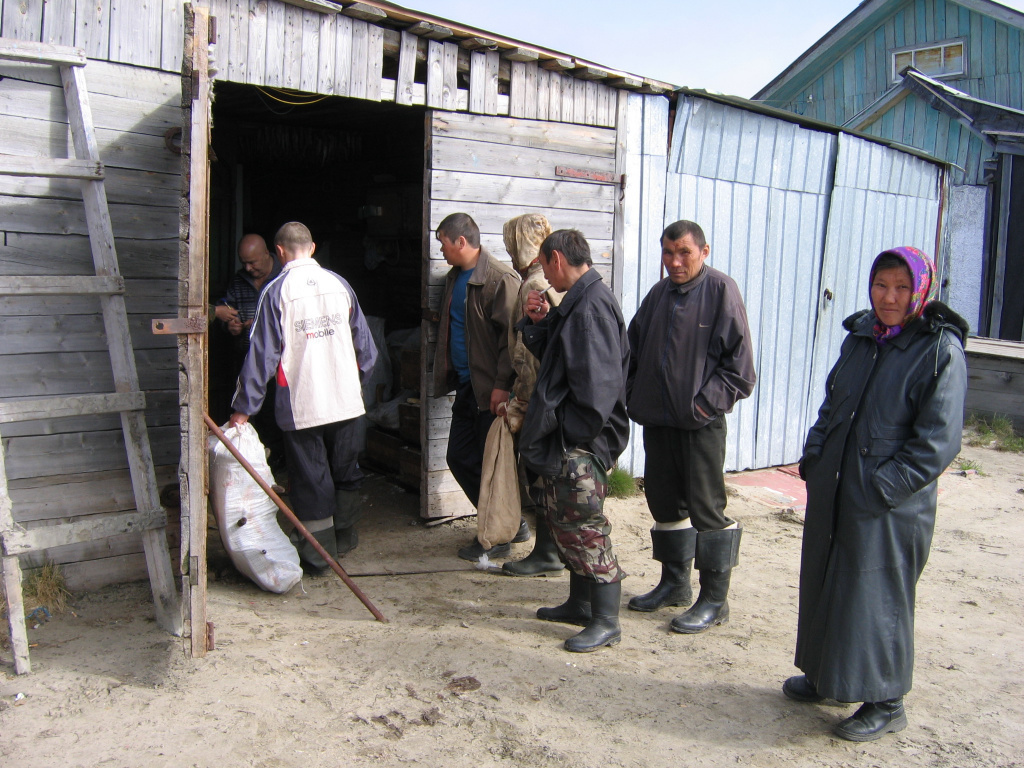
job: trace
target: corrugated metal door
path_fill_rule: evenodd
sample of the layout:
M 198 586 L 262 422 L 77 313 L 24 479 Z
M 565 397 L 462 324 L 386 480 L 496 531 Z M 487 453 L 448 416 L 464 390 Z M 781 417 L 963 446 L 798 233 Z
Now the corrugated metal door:
M 868 283 L 870 266 L 876 255 L 887 248 L 910 245 L 936 257 L 942 182 L 942 167 L 904 152 L 840 133 L 834 185 L 829 215 L 818 301 L 812 368 L 806 414 L 808 427 L 813 422 L 824 393 L 825 379 L 836 359 L 845 334 L 841 321 L 857 310 L 869 306 Z
M 726 470 L 771 466 L 792 462 L 799 457 L 806 432 L 806 390 L 811 371 L 816 305 L 836 143 L 836 135 L 810 130 L 785 121 L 699 98 L 680 96 L 668 167 L 664 221 L 691 219 L 701 224 L 712 247 L 708 264 L 734 277 L 745 299 L 754 345 L 759 382 L 751 398 L 741 402 L 729 417 Z
M 427 183 L 424 254 L 423 308 L 437 312 L 441 302 L 445 276 L 449 269 L 432 234 L 446 215 L 459 211 L 470 214 L 481 228 L 481 244 L 498 258 L 508 262 L 502 235 L 503 222 L 517 215 L 534 212 L 546 215 L 553 229 L 578 228 L 590 242 L 594 265 L 611 284 L 615 206 L 620 192 L 616 179 L 616 130 L 563 123 L 438 111 L 427 115 Z M 423 321 L 422 393 L 426 394 L 421 432 L 422 458 L 421 514 L 429 518 L 468 514 L 474 511 L 449 471 L 445 460 L 452 396 L 433 397 L 432 373 L 437 324 Z

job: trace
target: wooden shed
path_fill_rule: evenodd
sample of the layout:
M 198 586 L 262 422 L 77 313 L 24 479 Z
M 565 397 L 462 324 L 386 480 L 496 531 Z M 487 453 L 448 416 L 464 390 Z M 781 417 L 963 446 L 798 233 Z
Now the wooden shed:
M 502 222 L 527 210 L 546 214 L 554 227 L 579 227 L 592 243 L 596 265 L 620 295 L 622 242 L 640 240 L 644 98 L 658 99 L 656 134 L 665 148 L 669 86 L 382 2 L 344 3 L 319 0 L 211 0 L 193 4 L 0 0 L 0 38 L 82 48 L 107 192 L 157 476 L 167 491 L 180 484 L 180 527 L 170 520 L 171 545 L 179 554 L 186 634 L 193 654 L 205 653 L 205 627 L 206 435 L 201 413 L 218 408 L 217 339 L 205 331 L 209 302 L 236 268 L 235 245 L 242 234 L 256 231 L 269 239 L 280 224 L 296 218 L 311 226 L 320 261 L 350 279 L 368 315 L 384 318 L 386 330 L 419 328 L 418 408 L 400 436 L 378 435 L 375 449 L 394 452 L 420 485 L 423 517 L 448 517 L 472 512 L 444 465 L 450 398 L 430 392 L 435 315 L 446 270 L 432 233 L 444 215 L 465 210 L 481 225 L 483 245 L 503 259 Z M 26 422 L 2 433 L 15 523 L 28 527 L 133 508 L 116 416 Z M 0 296 L 4 346 L 0 353 L 0 398 L 102 391 L 109 387 L 103 334 L 94 300 Z M 0 176 L 0 273 L 7 275 L 71 275 L 88 262 L 89 247 L 80 194 L 74 182 Z M 0 66 L 0 154 L 71 157 L 59 78 L 32 64 Z M 99 541 L 60 547 L 21 558 L 24 567 L 39 566 L 44 556 L 64 566 L 70 588 L 83 589 L 144 576 L 145 558 L 137 534 L 125 533 Z
M 315 0 L 217 0 L 123 3 L 101 0 L 0 0 L 0 40 L 34 43 L 68 57 L 81 48 L 123 287 L 124 295 L 157 478 L 169 493 L 180 490 L 180 520 L 167 520 L 182 587 L 185 644 L 195 656 L 206 652 L 206 410 L 223 419 L 232 386 L 217 372 L 223 357 L 216 326 L 208 327 L 209 304 L 236 268 L 235 245 L 244 232 L 271 236 L 282 222 L 298 219 L 311 226 L 320 262 L 349 278 L 367 314 L 413 341 L 389 351 L 404 390 L 398 430 L 370 432 L 367 454 L 419 488 L 422 516 L 437 519 L 472 512 L 444 463 L 451 398 L 430 391 L 436 318 L 446 266 L 432 234 L 444 215 L 465 210 L 481 225 L 483 245 L 503 259 L 502 222 L 524 212 L 543 212 L 554 226 L 582 229 L 628 320 L 661 272 L 659 236 L 666 223 L 684 217 L 702 222 L 712 234 L 712 264 L 735 276 L 747 298 L 762 384 L 731 416 L 727 470 L 793 461 L 838 340 L 838 317 L 858 306 L 862 275 L 874 254 L 898 241 L 933 251 L 942 240 L 943 165 L 881 141 L 749 102 L 671 86 L 386 3 Z M 27 421 L 1 431 L 14 523 L 26 530 L 82 518 L 112 519 L 134 508 L 122 434 L 113 415 Z M 111 388 L 105 336 L 95 299 L 0 293 L 0 402 L 29 397 L 86 395 Z M 0 175 L 0 286 L 8 276 L 57 277 L 79 274 L 89 260 L 88 229 L 77 181 Z M 35 65 L 0 63 L 0 156 L 73 158 L 60 78 Z M 22 566 L 37 567 L 45 556 L 63 565 L 72 589 L 143 578 L 147 561 L 138 533 L 125 529 L 120 534 L 22 556 Z M 642 473 L 643 448 L 636 431 L 619 464 Z

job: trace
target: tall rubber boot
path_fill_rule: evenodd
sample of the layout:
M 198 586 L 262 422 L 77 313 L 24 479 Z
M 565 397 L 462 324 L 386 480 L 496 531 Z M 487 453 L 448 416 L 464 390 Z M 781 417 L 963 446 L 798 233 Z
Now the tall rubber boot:
M 356 525 L 362 517 L 362 504 L 359 490 L 335 490 L 336 510 L 334 517 L 334 529 L 337 555 L 341 556 L 356 548 L 359 541 Z
M 327 562 L 296 529 L 291 532 L 290 539 L 298 552 L 300 560 L 306 571 L 313 575 L 321 575 L 329 569 Z M 319 520 L 310 520 L 301 522 L 332 558 L 337 559 L 337 551 L 335 534 L 331 517 Z
M 529 555 L 519 561 L 504 563 L 502 567 L 503 571 L 514 576 L 531 576 L 560 575 L 564 570 L 564 566 L 560 559 L 558 549 L 547 522 L 542 516 L 538 514 L 535 545 Z
M 696 528 L 689 527 L 684 529 L 670 530 L 651 529 L 653 559 L 662 563 L 662 571 L 660 583 L 651 592 L 633 597 L 628 603 L 628 609 L 644 612 L 651 612 L 666 606 L 689 606 L 693 600 L 690 578 L 697 537 Z
M 621 639 L 621 631 L 618 617 L 621 597 L 621 581 L 612 583 L 590 582 L 591 606 L 592 618 L 583 631 L 565 641 L 564 646 L 565 650 L 576 653 L 592 652 L 602 647 L 617 645 Z
M 566 623 L 582 626 L 587 626 L 592 618 L 591 607 L 591 581 L 585 577 L 579 575 L 574 572 L 570 572 L 569 588 L 569 599 L 561 605 L 549 608 L 545 607 L 539 608 L 536 614 L 538 619 L 555 622 Z
M 670 622 L 670 630 L 685 634 L 697 634 L 729 620 L 729 608 L 727 600 L 732 569 L 738 562 L 738 553 L 742 530 L 741 526 L 734 529 L 700 532 L 697 537 L 695 556 L 695 565 L 699 572 L 700 593 L 697 602 L 685 613 Z

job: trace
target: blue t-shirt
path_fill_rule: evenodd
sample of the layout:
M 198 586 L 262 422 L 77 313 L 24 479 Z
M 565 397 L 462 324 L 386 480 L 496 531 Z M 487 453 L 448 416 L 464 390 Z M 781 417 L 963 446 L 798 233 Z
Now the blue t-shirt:
M 470 381 L 470 373 L 466 341 L 466 287 L 473 270 L 462 269 L 460 273 L 455 280 L 452 293 L 450 309 L 450 350 L 452 363 L 461 384 Z

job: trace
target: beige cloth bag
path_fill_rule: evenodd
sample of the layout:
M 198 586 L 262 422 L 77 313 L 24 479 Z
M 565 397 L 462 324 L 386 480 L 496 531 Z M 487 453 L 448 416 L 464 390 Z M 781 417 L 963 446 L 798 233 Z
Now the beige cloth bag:
M 520 492 L 513 435 L 502 417 L 494 419 L 486 438 L 482 470 L 480 498 L 477 512 L 478 540 L 484 549 L 509 542 L 514 538 L 520 526 L 521 516 Z

